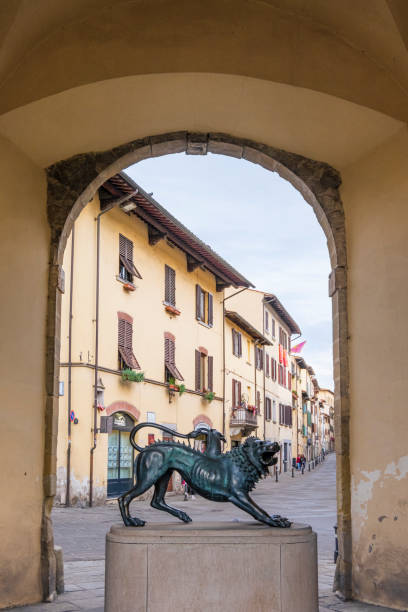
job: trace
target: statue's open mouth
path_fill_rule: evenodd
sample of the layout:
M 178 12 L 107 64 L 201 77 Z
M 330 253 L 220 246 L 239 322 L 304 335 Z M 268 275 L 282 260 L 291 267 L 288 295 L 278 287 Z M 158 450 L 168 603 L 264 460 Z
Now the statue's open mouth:
M 277 451 L 275 450 L 267 450 L 269 451 L 264 451 L 261 455 L 261 462 L 266 466 L 270 466 L 272 463 L 275 455 Z

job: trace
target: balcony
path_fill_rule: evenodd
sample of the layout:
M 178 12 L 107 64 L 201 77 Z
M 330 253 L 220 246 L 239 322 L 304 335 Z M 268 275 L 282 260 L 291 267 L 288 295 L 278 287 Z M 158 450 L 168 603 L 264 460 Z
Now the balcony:
M 230 421 L 230 427 L 234 427 L 239 428 L 245 430 L 244 434 L 258 427 L 257 418 L 257 413 L 252 411 L 245 408 L 237 408 L 233 410 Z

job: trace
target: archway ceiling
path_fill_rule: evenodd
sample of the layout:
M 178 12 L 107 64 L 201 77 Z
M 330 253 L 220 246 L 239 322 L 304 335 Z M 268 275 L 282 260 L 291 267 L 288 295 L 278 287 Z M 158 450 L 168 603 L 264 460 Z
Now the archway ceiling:
M 262 0 L 122 0 L 6 0 L 0 3 L 0 113 L 57 93 L 93 82 L 138 74 L 188 72 L 233 74 L 288 84 L 332 95 L 381 112 L 404 121 L 408 118 L 407 0 Z
M 95 83 L 60 93 L 19 108 L 0 117 L 0 133 L 28 155 L 34 162 L 43 167 L 81 152 L 104 150 L 146 136 L 182 130 L 205 132 L 221 132 L 267 144 L 329 163 L 338 169 L 342 169 L 381 143 L 403 127 L 403 123 L 377 112 L 338 98 L 306 89 L 240 76 L 201 74 L 170 74 L 127 77 Z

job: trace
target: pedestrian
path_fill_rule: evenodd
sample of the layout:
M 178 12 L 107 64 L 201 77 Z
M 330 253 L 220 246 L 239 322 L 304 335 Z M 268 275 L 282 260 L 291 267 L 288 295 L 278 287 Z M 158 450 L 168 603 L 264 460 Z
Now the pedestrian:
M 300 455 L 297 455 L 296 462 L 296 469 L 299 470 L 301 466 L 301 460 Z

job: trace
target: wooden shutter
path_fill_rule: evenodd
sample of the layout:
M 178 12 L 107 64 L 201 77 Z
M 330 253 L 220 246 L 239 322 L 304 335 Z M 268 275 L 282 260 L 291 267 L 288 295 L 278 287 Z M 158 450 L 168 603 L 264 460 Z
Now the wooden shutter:
M 235 408 L 236 406 L 236 389 L 235 384 L 236 382 L 233 378 L 232 380 L 232 408 Z
M 289 390 L 291 390 L 292 387 L 291 382 L 291 373 L 289 372 L 288 371 L 287 378 L 288 376 L 287 381 L 287 385 Z
M 132 323 L 124 319 L 118 319 L 118 350 L 121 357 L 126 366 L 131 369 L 140 369 L 140 366 L 133 352 L 133 328 Z
M 213 391 L 213 358 L 212 356 L 208 356 L 208 389 L 209 391 Z
M 269 356 L 265 351 L 265 373 L 268 378 L 270 375 L 270 363 Z
M 195 390 L 197 391 L 201 391 L 201 355 L 200 351 L 196 350 L 195 351 Z
M 268 331 L 269 329 L 269 315 L 267 311 L 265 311 L 265 330 Z
M 175 291 L 175 280 L 176 274 L 175 270 L 165 264 L 165 302 L 173 306 L 177 305 L 176 304 Z
M 242 355 L 242 335 L 239 331 L 237 334 L 238 340 L 238 356 L 241 357 Z
M 197 320 L 202 320 L 201 315 L 201 292 L 202 292 L 201 288 L 197 283 L 196 286 L 196 316 Z
M 258 415 L 260 414 L 260 410 L 261 398 L 260 391 L 257 391 L 256 396 L 256 410 Z
M 210 293 L 208 293 L 208 324 L 209 326 L 213 326 L 213 295 Z
M 175 358 L 175 341 L 165 336 L 165 366 L 168 370 L 171 375 L 176 379 L 181 381 L 185 379 L 182 376 L 176 365 Z
M 238 385 L 238 407 L 242 406 L 241 405 L 242 392 L 241 389 L 241 383 L 239 380 L 237 387 Z
M 232 351 L 233 355 L 236 355 L 236 344 L 235 339 L 236 333 L 234 329 L 232 329 Z
M 125 268 L 131 276 L 136 276 L 141 279 L 142 277 L 138 270 L 136 268 L 133 261 L 133 242 L 121 234 L 119 234 L 119 257 L 121 262 Z

